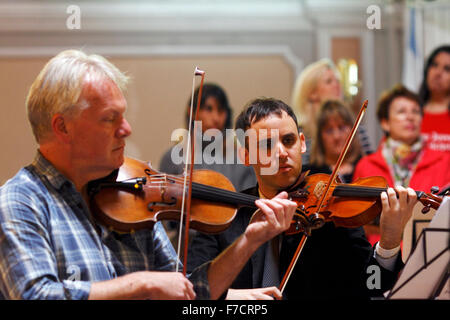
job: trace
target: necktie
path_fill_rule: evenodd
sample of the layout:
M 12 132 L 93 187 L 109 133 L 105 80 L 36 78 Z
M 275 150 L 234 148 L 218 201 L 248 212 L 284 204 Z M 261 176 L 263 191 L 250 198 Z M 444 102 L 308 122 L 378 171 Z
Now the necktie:
M 279 273 L 279 243 L 278 239 L 280 238 L 276 237 L 269 241 L 265 251 L 264 267 L 262 283 L 262 287 L 279 286 L 280 282 Z

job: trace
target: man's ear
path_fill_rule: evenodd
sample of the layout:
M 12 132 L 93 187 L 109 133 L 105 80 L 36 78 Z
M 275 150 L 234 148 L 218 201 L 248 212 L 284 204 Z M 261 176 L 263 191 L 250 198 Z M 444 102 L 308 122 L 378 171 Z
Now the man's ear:
M 239 147 L 238 150 L 238 156 L 240 160 L 245 166 L 249 166 L 250 165 L 249 160 L 248 150 L 243 147 Z
M 66 143 L 70 141 L 70 135 L 67 126 L 67 117 L 61 114 L 55 114 L 52 118 L 51 122 L 52 128 L 53 133 L 57 139 L 61 141 Z
M 301 146 L 301 153 L 305 153 L 306 151 L 306 143 L 304 134 L 301 132 L 300 131 L 299 135 Z

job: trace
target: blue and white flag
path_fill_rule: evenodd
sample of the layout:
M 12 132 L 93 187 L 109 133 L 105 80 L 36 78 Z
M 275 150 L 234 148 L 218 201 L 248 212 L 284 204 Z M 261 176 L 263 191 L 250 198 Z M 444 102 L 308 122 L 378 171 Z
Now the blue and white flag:
M 404 51 L 403 68 L 402 81 L 405 86 L 412 91 L 417 92 L 422 81 L 423 75 L 424 59 L 423 26 L 423 19 L 421 10 L 412 7 L 405 11 L 405 35 L 404 39 L 405 44 Z

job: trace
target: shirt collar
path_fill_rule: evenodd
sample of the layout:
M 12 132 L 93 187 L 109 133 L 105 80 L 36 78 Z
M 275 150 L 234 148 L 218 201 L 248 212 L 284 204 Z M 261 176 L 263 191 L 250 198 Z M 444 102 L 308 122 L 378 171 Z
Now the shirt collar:
M 69 184 L 73 185 L 73 183 L 69 180 L 62 174 L 43 156 L 39 150 L 38 150 L 36 155 L 32 164 L 36 171 L 39 175 L 45 177 L 48 182 L 57 190 L 61 189 L 65 184 Z

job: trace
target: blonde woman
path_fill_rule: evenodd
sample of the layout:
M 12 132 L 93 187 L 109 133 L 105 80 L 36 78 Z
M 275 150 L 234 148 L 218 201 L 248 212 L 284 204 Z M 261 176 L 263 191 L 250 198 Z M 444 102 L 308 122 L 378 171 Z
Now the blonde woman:
M 333 62 L 328 59 L 322 59 L 307 66 L 299 76 L 294 87 L 292 95 L 292 105 L 296 113 L 299 120 L 299 124 L 306 137 L 307 150 L 303 157 L 304 163 L 308 163 L 311 149 L 311 140 L 316 129 L 316 124 L 315 120 L 317 116 L 320 106 L 327 100 L 343 100 L 343 95 L 340 80 L 340 76 Z M 359 136 L 364 154 L 369 154 L 372 152 L 365 128 L 360 126 L 359 131 Z

